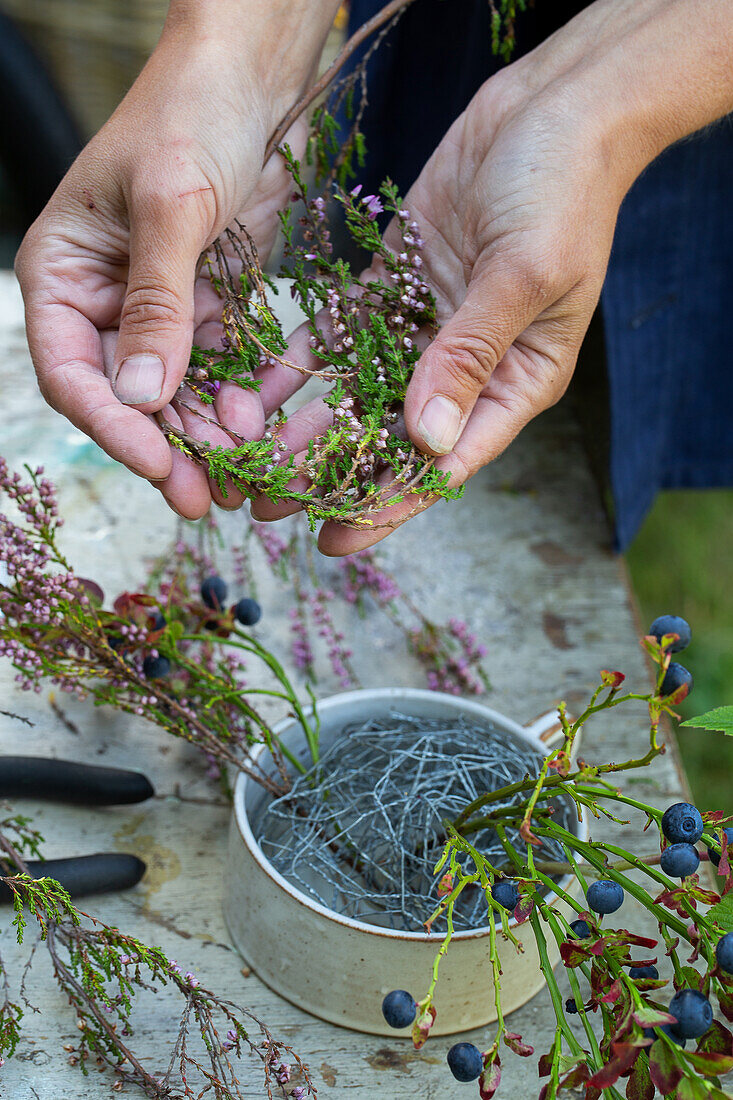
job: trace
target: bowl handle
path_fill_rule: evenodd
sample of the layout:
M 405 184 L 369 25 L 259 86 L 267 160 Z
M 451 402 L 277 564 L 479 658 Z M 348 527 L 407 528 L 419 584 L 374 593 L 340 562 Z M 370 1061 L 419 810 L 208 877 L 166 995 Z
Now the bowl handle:
M 525 731 L 538 738 L 549 748 L 553 748 L 563 740 L 562 726 L 559 719 L 557 707 L 544 713 L 525 725 Z M 582 728 L 576 737 L 573 747 L 573 757 L 577 753 L 582 737 Z

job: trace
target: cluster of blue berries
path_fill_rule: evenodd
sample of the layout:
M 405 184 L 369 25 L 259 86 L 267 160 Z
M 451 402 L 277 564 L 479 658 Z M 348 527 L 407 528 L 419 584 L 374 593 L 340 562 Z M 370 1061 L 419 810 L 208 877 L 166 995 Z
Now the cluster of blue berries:
M 483 1053 L 473 1044 L 462 1041 L 451 1046 L 447 1054 L 447 1062 L 453 1076 L 458 1082 L 467 1083 L 477 1080 L 483 1071 Z M 414 1022 L 417 1012 L 417 1005 L 412 995 L 404 990 L 394 990 L 386 995 L 382 1003 L 382 1012 L 387 1025 L 396 1029 L 403 1029 L 411 1026 Z
M 219 576 L 213 575 L 204 579 L 200 588 L 201 599 L 206 607 L 212 612 L 223 613 L 228 591 L 226 582 Z M 242 598 L 230 608 L 230 615 L 244 626 L 251 626 L 256 624 L 262 616 L 262 611 L 258 602 L 251 598 Z M 168 676 L 171 670 L 171 661 L 163 655 L 154 655 L 150 654 L 143 659 L 143 673 L 149 679 L 162 679 Z M 168 622 L 162 612 L 157 612 L 151 628 L 154 631 L 162 630 Z M 216 619 L 206 620 L 204 625 L 207 629 L 214 630 L 218 629 L 219 623 Z
M 223 612 L 227 598 L 228 588 L 226 583 L 221 577 L 214 575 L 208 577 L 202 582 L 200 591 L 202 600 L 206 607 L 215 612 Z M 243 598 L 231 607 L 231 614 L 240 623 L 245 626 L 253 626 L 259 621 L 262 615 L 262 611 L 258 602 L 251 598 Z
M 660 642 L 664 636 L 672 634 L 678 635 L 677 639 L 669 647 L 670 652 L 678 652 L 686 648 L 690 643 L 692 635 L 690 626 L 683 617 L 672 615 L 663 615 L 655 619 L 649 630 L 649 634 L 653 636 Z M 684 684 L 688 686 L 688 695 L 693 686 L 693 676 L 684 666 L 677 662 L 670 662 L 662 682 L 660 692 L 662 697 L 669 696 Z

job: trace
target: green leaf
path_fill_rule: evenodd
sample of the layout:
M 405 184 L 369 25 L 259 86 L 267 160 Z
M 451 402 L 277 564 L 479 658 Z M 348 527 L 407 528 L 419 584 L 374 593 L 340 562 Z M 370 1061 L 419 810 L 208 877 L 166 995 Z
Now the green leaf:
M 721 732 L 729 736 L 733 736 L 733 706 L 722 706 L 709 711 L 702 715 L 686 720 L 680 724 L 685 727 L 692 727 Z
M 721 897 L 723 898 L 710 908 L 707 915 L 711 919 L 725 932 L 733 932 L 733 891 Z

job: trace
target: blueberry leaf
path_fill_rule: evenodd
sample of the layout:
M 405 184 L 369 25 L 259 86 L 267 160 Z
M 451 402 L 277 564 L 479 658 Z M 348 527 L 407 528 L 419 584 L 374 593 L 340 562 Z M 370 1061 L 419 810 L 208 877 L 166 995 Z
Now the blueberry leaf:
M 722 732 L 729 736 L 733 736 L 733 706 L 722 706 L 709 711 L 699 716 L 686 720 L 680 724 L 685 727 L 691 727 Z
M 650 1072 L 652 1081 L 663 1095 L 674 1092 L 683 1075 L 676 1056 L 662 1039 L 657 1039 L 651 1048 L 649 1054 Z
M 654 1100 L 655 1087 L 651 1080 L 648 1058 L 638 1058 L 629 1077 L 626 1090 L 627 1100 Z

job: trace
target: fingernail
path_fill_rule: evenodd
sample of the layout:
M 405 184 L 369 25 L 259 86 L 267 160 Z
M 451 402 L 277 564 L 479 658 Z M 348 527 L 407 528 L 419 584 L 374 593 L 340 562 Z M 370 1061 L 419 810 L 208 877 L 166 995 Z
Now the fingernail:
M 418 430 L 431 450 L 443 454 L 450 453 L 459 438 L 463 416 L 461 409 L 454 401 L 441 395 L 436 395 L 428 401 L 424 408 L 418 424 Z
M 148 403 L 157 400 L 161 395 L 165 374 L 163 362 L 156 355 L 140 354 L 128 357 L 121 363 L 113 384 L 114 393 L 122 403 L 131 405 Z

